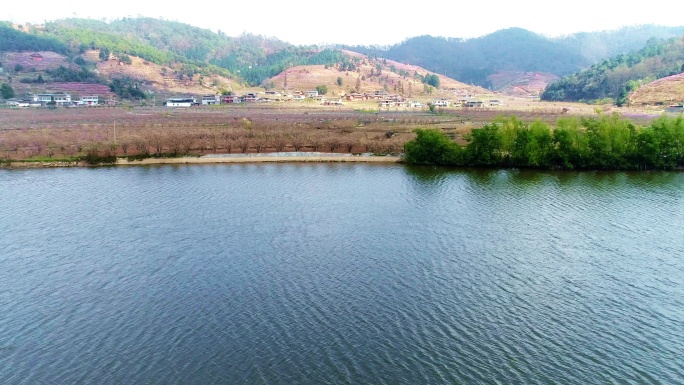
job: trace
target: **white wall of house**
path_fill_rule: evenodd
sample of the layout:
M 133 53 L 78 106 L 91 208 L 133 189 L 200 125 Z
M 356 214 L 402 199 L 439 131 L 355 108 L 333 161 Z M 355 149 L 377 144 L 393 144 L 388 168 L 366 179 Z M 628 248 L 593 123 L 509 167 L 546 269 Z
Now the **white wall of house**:
M 167 107 L 190 107 L 195 103 L 195 99 L 185 98 L 170 98 L 172 99 L 167 99 L 166 104 Z
M 99 105 L 99 97 L 97 96 L 83 96 L 79 104 L 95 106 Z

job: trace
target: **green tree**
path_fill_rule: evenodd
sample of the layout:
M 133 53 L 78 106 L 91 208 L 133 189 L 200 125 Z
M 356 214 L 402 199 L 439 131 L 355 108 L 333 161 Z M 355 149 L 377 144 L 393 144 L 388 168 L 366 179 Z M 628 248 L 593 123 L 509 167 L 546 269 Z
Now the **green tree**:
M 0 94 L 1 94 L 3 98 L 8 99 L 12 98 L 15 96 L 15 92 L 13 88 L 8 84 L 7 83 L 3 83 L 0 87 Z
M 111 52 L 110 51 L 107 47 L 104 47 L 100 49 L 99 56 L 100 60 L 104 61 L 108 60 Z
M 119 56 L 119 60 L 125 64 L 130 65 L 132 64 L 132 60 L 129 55 L 124 54 L 120 54 Z
M 17 73 L 23 71 L 24 68 L 23 65 L 20 64 L 16 64 L 14 67 L 14 71 Z
M 462 157 L 462 150 L 460 146 L 451 140 L 441 131 L 434 129 L 419 129 L 415 131 L 416 133 L 416 139 L 405 143 L 404 148 L 404 158 L 407 163 L 412 164 L 439 165 L 460 165 Z
M 440 84 L 440 80 L 438 76 L 434 74 L 429 74 L 424 77 L 424 82 L 429 85 L 434 87 L 435 88 L 439 88 Z
M 343 81 L 342 77 L 338 77 L 336 82 L 338 86 L 342 86 L 343 82 Z
M 475 166 L 495 166 L 500 164 L 501 157 L 502 137 L 497 124 L 488 124 L 480 128 L 473 129 L 468 137 L 469 142 L 466 148 L 466 156 L 469 164 Z
M 325 85 L 318 85 L 320 86 L 316 86 L 316 89 L 320 95 L 324 95 L 327 94 L 328 90 L 328 87 Z

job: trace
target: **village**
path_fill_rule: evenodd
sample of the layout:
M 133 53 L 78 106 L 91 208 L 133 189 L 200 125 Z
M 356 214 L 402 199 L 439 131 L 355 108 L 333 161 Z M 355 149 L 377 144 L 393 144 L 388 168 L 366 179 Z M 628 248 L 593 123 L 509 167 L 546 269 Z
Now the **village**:
M 176 96 L 167 98 L 159 105 L 167 107 L 189 107 L 219 105 L 230 105 L 246 103 L 294 102 L 298 101 L 315 103 L 326 106 L 342 106 L 349 102 L 375 102 L 378 108 L 426 108 L 432 105 L 436 107 L 469 108 L 501 107 L 504 103 L 498 99 L 481 99 L 468 95 L 452 99 L 442 98 L 427 101 L 411 100 L 397 94 L 390 94 L 384 90 L 376 91 L 372 93 L 353 93 L 336 97 L 327 97 L 315 90 L 288 92 L 271 91 L 251 92 L 240 95 L 229 93 L 227 95 L 213 94 L 197 96 L 193 95 Z M 71 93 L 63 92 L 29 94 L 26 98 L 13 98 L 6 100 L 5 104 L 10 107 L 20 108 L 29 107 L 78 107 L 113 106 L 118 103 L 111 92 L 73 97 Z M 156 97 L 153 102 L 156 107 Z

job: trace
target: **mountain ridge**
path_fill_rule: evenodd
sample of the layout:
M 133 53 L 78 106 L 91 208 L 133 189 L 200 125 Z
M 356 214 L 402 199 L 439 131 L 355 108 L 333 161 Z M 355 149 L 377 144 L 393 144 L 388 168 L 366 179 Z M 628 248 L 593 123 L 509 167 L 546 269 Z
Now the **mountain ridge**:
M 97 20 L 71 18 L 47 22 L 43 26 L 22 25 L 21 30 L 26 41 L 25 51 L 38 51 L 42 44 L 53 45 L 53 51 L 64 53 L 67 66 L 79 71 L 78 63 L 86 51 L 107 50 L 113 57 L 123 59 L 124 66 L 132 57 L 139 57 L 145 62 L 159 66 L 159 71 L 166 71 L 164 77 L 199 81 L 204 78 L 213 83 L 220 77 L 226 88 L 267 87 L 288 69 L 308 65 L 344 67 L 351 63 L 349 52 L 344 53 L 344 49 L 368 55 L 369 60 L 383 59 L 423 67 L 425 72 L 421 75 L 430 73 L 475 86 L 482 86 L 512 94 L 538 95 L 548 83 L 559 77 L 590 66 L 593 59 L 638 45 L 649 35 L 665 36 L 684 32 L 684 27 L 664 27 L 651 25 L 627 27 L 616 31 L 582 32 L 552 39 L 519 27 L 503 29 L 484 36 L 469 39 L 436 37 L 426 35 L 410 38 L 401 43 L 388 47 L 296 46 L 277 39 L 247 34 L 235 37 L 174 21 L 142 17 L 119 19 L 106 22 Z M 5 22 L 0 25 L 0 32 L 12 35 L 12 39 L 4 39 L 5 48 L 17 41 L 16 26 L 10 32 L 7 27 L 9 23 Z M 95 70 L 98 63 L 92 63 L 86 69 Z

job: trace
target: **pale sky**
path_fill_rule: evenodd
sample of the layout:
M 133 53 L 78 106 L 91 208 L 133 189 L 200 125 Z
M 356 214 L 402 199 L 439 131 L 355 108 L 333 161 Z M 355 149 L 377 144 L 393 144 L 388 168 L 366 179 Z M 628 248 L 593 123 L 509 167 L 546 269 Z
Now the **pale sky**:
M 555 36 L 572 33 L 616 29 L 620 27 L 647 24 L 674 26 L 684 25 L 682 14 L 684 4 L 680 1 L 660 1 L 656 3 L 591 1 L 579 0 L 564 2 L 521 0 L 495 1 L 490 0 L 466 1 L 430 1 L 326 0 L 196 1 L 146 1 L 142 0 L 82 1 L 33 0 L 28 2 L 7 0 L 0 8 L 0 19 L 20 23 L 28 22 L 36 23 L 74 16 L 95 19 L 145 16 L 177 21 L 214 31 L 221 30 L 231 37 L 246 32 L 272 37 L 295 44 L 338 44 L 386 45 L 398 43 L 410 37 L 425 35 L 466 38 L 482 36 L 500 29 L 518 27 L 549 36 Z

